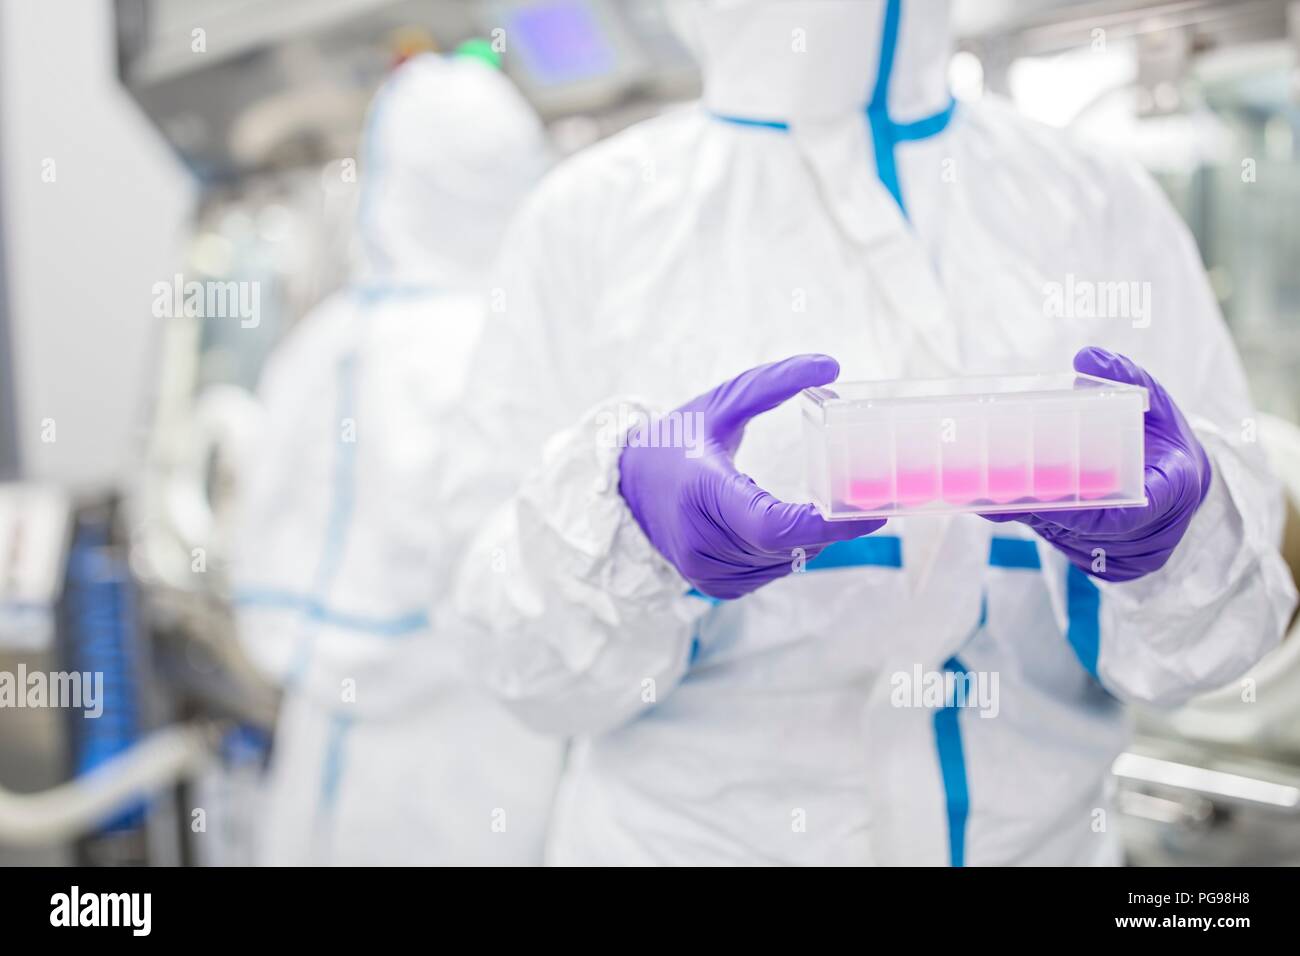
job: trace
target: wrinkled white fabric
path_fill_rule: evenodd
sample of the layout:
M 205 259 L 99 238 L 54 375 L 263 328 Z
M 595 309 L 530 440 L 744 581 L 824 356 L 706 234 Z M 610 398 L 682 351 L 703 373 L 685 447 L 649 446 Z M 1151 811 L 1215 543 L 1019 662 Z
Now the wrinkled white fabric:
M 285 699 L 276 733 L 263 847 L 268 863 L 537 863 L 560 760 L 560 742 L 535 734 L 466 682 L 452 634 L 430 625 L 431 610 L 447 592 L 474 518 L 466 505 L 449 506 L 441 488 L 448 462 L 461 454 L 447 435 L 447 417 L 471 392 L 466 365 L 487 313 L 482 275 L 508 217 L 547 157 L 541 125 L 506 78 L 480 61 L 429 56 L 406 62 L 377 94 L 368 126 L 359 219 L 366 259 L 364 275 L 302 320 L 272 356 L 260 385 L 265 422 L 244 497 L 244 529 L 233 573 L 241 637 L 253 661 L 285 688 Z
M 702 5 L 694 33 L 705 58 L 703 102 L 645 122 L 565 162 L 531 198 L 508 238 L 499 286 L 508 306 L 488 330 L 472 372 L 481 395 L 457 427 L 481 451 L 464 459 L 449 485 L 459 497 L 502 501 L 462 566 L 453 604 L 468 634 L 467 661 L 488 687 L 537 727 L 580 735 L 567 767 L 548 852 L 556 863 L 1115 863 L 1119 857 L 1108 802 L 1109 765 L 1130 738 L 1122 700 L 1179 701 L 1239 673 L 1277 641 L 1296 597 L 1277 551 L 1276 490 L 1257 448 L 1238 439 L 1251 410 L 1243 375 L 1187 233 L 1143 171 L 1025 120 L 993 101 L 959 106 L 943 132 L 894 149 L 905 214 L 883 186 L 863 106 L 874 85 L 885 3 Z M 825 352 L 839 359 L 843 380 L 1064 369 L 1086 343 L 1123 351 L 1161 380 L 1202 433 L 1216 472 L 1215 488 L 1166 570 L 1126 585 L 1068 584 L 1064 562 L 1023 528 L 970 517 L 892 521 L 879 535 L 901 537 L 902 568 L 877 563 L 795 573 L 735 602 L 702 601 L 655 555 L 619 497 L 606 410 L 674 407 L 749 367 L 799 352 Z M 904 2 L 889 103 L 898 123 L 938 108 L 948 52 L 945 2 Z M 780 498 L 803 500 L 799 414 L 793 402 L 750 423 L 737 465 Z M 942 670 L 953 657 L 965 668 L 999 678 L 996 713 L 962 709 L 950 726 L 934 708 L 894 706 L 894 675 Z M 1048 290 L 1071 281 L 1149 283 L 1149 315 L 1052 314 Z M 1031 564 L 990 566 L 991 539 Z M 719 118 L 788 122 L 785 130 Z

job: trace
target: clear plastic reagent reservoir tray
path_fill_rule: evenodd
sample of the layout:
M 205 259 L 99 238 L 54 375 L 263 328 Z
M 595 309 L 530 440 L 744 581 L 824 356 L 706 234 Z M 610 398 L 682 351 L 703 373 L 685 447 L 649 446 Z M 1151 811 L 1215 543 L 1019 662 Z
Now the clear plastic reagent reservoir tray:
M 1060 374 L 974 377 L 942 380 L 852 382 L 807 389 L 802 394 L 809 492 L 827 520 L 919 514 L 988 513 L 1144 505 L 1144 416 L 1149 404 L 1145 388 L 1072 372 Z

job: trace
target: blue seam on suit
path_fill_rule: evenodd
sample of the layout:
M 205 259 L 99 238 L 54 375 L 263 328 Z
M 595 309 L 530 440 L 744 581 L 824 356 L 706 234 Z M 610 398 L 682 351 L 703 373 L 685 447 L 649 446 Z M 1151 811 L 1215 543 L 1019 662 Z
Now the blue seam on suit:
M 964 867 L 967 829 L 970 806 L 969 784 L 959 719 L 962 708 L 948 704 L 936 711 L 934 718 L 934 729 L 939 768 L 944 787 L 946 813 L 949 835 L 949 864 L 954 867 Z M 954 655 L 944 665 L 945 671 L 951 673 L 967 673 L 967 667 Z
M 1067 638 L 1081 664 L 1093 678 L 1099 681 L 1098 664 L 1100 645 L 1100 591 L 1088 575 L 1072 564 L 1068 564 L 1066 580 Z
M 385 637 L 401 637 L 427 628 L 431 625 L 426 611 L 417 611 L 386 617 L 374 617 L 349 613 L 328 607 L 322 602 L 311 596 L 282 591 L 258 589 L 240 589 L 234 594 L 233 605 L 241 608 L 290 611 L 301 614 L 309 620 L 336 628 Z

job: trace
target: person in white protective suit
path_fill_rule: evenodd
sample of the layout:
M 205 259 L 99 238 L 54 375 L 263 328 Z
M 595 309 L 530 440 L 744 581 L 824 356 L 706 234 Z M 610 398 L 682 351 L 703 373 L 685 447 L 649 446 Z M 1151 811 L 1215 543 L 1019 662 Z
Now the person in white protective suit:
M 509 216 L 550 162 L 540 120 L 504 75 L 479 57 L 422 55 L 401 65 L 380 89 L 370 109 L 362 149 L 358 223 L 364 264 L 356 279 L 302 320 L 272 357 L 260 387 L 266 422 L 247 491 L 243 536 L 233 569 L 239 632 L 254 661 L 285 688 L 275 736 L 263 848 L 267 863 L 524 864 L 538 862 L 561 759 L 560 743 L 535 734 L 463 679 L 454 640 L 429 624 L 429 596 L 446 593 L 463 545 L 468 510 L 443 505 L 439 487 L 445 461 L 456 453 L 442 425 L 453 407 L 468 398 L 467 360 L 483 324 L 487 294 L 484 278 Z
M 547 844 L 556 864 L 1105 864 L 1120 858 L 1108 796 L 1109 766 L 1130 739 L 1125 702 L 1171 705 L 1237 677 L 1279 640 L 1296 594 L 1276 549 L 1281 501 L 1258 448 L 1242 438 L 1252 411 L 1242 371 L 1188 234 L 1150 179 L 1131 163 L 1093 151 L 992 101 L 954 105 L 945 82 L 951 47 L 948 7 L 942 0 L 856 3 L 701 3 L 686 10 L 703 65 L 703 100 L 627 130 L 557 167 L 530 198 L 506 241 L 500 286 L 508 308 L 478 349 L 473 378 L 482 395 L 459 425 L 482 449 L 454 478 L 458 494 L 499 499 L 461 570 L 453 606 L 467 627 L 467 662 L 489 688 L 540 731 L 575 736 Z M 626 422 L 637 412 L 671 409 L 756 365 L 811 351 L 836 358 L 844 381 L 1069 369 L 1076 350 L 1091 345 L 1122 352 L 1164 384 L 1205 450 L 1203 500 L 1162 567 L 1125 582 L 1093 578 L 1022 522 L 994 523 L 976 515 L 891 521 L 734 600 L 706 599 L 653 544 L 627 502 Z M 745 426 L 734 466 L 782 501 L 803 501 L 800 414 L 790 401 Z M 1121 316 L 1052 308 L 1050 290 L 1071 282 L 1141 282 L 1150 306 Z M 964 706 L 926 706 L 898 681 L 969 672 L 994 692 Z

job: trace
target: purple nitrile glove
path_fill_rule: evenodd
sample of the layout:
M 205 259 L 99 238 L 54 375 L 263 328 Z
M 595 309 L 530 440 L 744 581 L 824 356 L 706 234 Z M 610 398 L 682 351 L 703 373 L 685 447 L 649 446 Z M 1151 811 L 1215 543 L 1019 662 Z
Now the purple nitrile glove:
M 1116 381 L 1144 386 L 1149 392 L 1149 410 L 1145 417 L 1145 493 L 1149 503 L 1144 507 L 1063 510 L 1039 513 L 987 515 L 992 520 L 1019 520 L 1029 526 L 1082 570 L 1106 581 L 1119 582 L 1135 579 L 1162 568 L 1181 539 L 1210 488 L 1212 471 L 1206 452 L 1171 397 L 1159 383 L 1127 357 L 1093 346 L 1078 351 L 1073 364 L 1076 371 Z M 1101 549 L 1105 564 L 1093 558 L 1095 549 Z
M 828 384 L 838 376 L 839 364 L 827 355 L 805 354 L 751 369 L 680 407 L 672 417 L 699 416 L 701 441 L 698 448 L 654 447 L 638 442 L 634 431 L 621 455 L 619 490 L 651 544 L 700 592 L 719 599 L 738 598 L 793 571 L 796 547 L 810 560 L 827 544 L 859 537 L 883 527 L 883 520 L 825 521 L 812 505 L 780 502 L 735 468 L 733 459 L 749 419 L 782 403 L 805 388 Z

